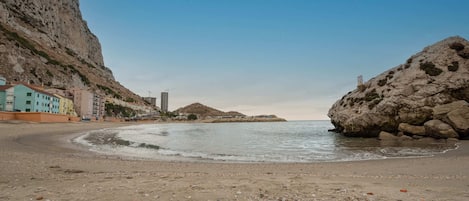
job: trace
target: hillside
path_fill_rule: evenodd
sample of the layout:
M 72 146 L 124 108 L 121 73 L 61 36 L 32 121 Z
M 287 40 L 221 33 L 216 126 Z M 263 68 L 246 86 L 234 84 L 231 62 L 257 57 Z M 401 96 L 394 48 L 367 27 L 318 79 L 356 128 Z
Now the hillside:
M 272 115 L 247 116 L 239 112 L 235 111 L 224 112 L 210 107 L 199 103 L 194 103 L 187 106 L 177 109 L 175 112 L 181 115 L 188 115 L 193 114 L 197 115 L 198 119 L 205 123 L 227 123 L 248 122 L 282 122 L 286 121 L 285 119 Z
M 239 115 L 246 116 L 238 112 L 231 112 L 227 113 L 208 106 L 204 105 L 200 103 L 194 103 L 181 108 L 180 108 L 176 110 L 177 113 L 194 114 L 195 114 L 200 118 L 210 117 L 221 116 L 234 116 Z
M 400 136 L 405 135 L 417 138 L 428 136 L 438 138 L 466 138 L 469 134 L 469 42 L 462 37 L 451 37 L 425 48 L 420 52 L 410 57 L 405 63 L 390 69 L 360 85 L 354 90 L 345 95 L 332 106 L 328 114 L 337 131 L 349 136 L 362 137 L 376 137 L 383 131 Z
M 111 70 L 104 65 L 101 47 L 98 39 L 89 29 L 86 23 L 82 18 L 78 0 L 2 0 L 0 4 L 0 49 L 0 75 L 4 76 L 9 81 L 19 81 L 61 89 L 76 87 L 85 88 L 125 100 L 133 100 L 142 104 L 142 99 L 115 80 Z

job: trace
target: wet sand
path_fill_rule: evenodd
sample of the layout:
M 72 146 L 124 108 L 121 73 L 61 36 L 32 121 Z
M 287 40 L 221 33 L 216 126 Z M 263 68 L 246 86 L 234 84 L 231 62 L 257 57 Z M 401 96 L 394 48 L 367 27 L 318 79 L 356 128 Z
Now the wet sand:
M 312 163 L 308 164 L 286 164 L 264 163 L 255 164 L 235 163 L 169 162 L 165 161 L 131 160 L 113 156 L 100 155 L 70 143 L 69 140 L 85 131 L 111 127 L 125 126 L 129 123 L 75 123 L 45 124 L 14 122 L 0 122 L 0 200 L 469 200 L 469 141 L 460 141 L 459 149 L 432 157 L 346 162 Z

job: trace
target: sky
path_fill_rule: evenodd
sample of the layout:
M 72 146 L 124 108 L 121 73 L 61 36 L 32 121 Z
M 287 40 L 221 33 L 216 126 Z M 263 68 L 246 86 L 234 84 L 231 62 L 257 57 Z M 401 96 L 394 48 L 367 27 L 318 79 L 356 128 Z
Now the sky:
M 357 76 L 363 75 L 364 82 L 393 67 L 406 62 L 407 58 L 419 52 L 425 47 L 456 34 L 469 40 L 468 12 L 469 0 L 346 0 L 341 1 L 327 0 L 118 0 L 80 0 L 80 10 L 91 31 L 98 37 L 101 44 L 105 65 L 111 69 L 117 81 L 140 96 L 153 96 L 159 99 L 162 91 L 169 91 L 169 109 L 173 110 L 197 102 L 225 111 L 238 111 L 247 115 L 275 114 L 288 120 L 328 120 L 327 112 L 334 103 L 349 91 L 354 90 L 357 84 Z

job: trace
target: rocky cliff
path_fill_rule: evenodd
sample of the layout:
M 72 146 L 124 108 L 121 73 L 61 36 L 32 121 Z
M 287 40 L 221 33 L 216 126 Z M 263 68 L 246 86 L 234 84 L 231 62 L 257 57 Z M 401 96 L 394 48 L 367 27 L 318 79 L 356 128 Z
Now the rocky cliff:
M 344 96 L 333 105 L 328 114 L 337 132 L 340 132 L 347 136 L 368 137 L 376 137 L 383 131 L 400 136 L 411 136 L 416 138 L 427 136 L 438 138 L 466 138 L 469 134 L 469 42 L 461 37 L 451 37 L 425 48 L 422 51 L 412 56 L 403 64 L 395 67 L 369 80 Z
M 10 81 L 23 81 L 58 88 L 85 87 L 110 95 L 124 99 L 134 100 L 140 102 L 141 98 L 116 82 L 110 69 L 104 66 L 100 43 L 95 35 L 89 29 L 86 23 L 82 18 L 78 0 L 0 0 L 0 73 Z

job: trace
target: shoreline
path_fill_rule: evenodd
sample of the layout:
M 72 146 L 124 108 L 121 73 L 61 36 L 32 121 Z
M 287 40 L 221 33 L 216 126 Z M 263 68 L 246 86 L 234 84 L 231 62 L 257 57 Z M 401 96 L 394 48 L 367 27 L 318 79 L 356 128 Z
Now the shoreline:
M 40 198 L 54 200 L 215 200 L 275 200 L 284 198 L 288 200 L 414 200 L 469 200 L 469 174 L 467 170 L 469 166 L 469 141 L 459 141 L 459 148 L 432 157 L 416 158 L 396 158 L 380 160 L 324 162 L 309 163 L 219 163 L 142 160 L 130 160 L 117 156 L 104 155 L 92 152 L 72 144 L 69 140 L 87 131 L 105 128 L 119 127 L 138 124 L 132 123 L 68 123 L 64 124 L 12 123 L 1 122 L 0 127 L 0 159 L 2 166 L 0 170 L 0 200 L 26 200 Z
M 428 150 L 415 153 L 414 152 L 395 154 L 388 154 L 380 152 L 371 152 L 373 157 L 368 156 L 343 158 L 308 160 L 295 161 L 291 160 L 257 160 L 253 157 L 252 160 L 233 157 L 221 158 L 216 153 L 204 155 L 195 154 L 194 155 L 189 152 L 172 153 L 175 155 L 168 155 L 156 153 L 158 150 L 165 149 L 157 145 L 144 143 L 134 142 L 128 139 L 122 139 L 118 137 L 116 132 L 94 130 L 93 133 L 85 132 L 81 135 L 77 135 L 69 138 L 65 143 L 71 143 L 83 149 L 100 155 L 115 156 L 130 160 L 142 160 L 174 162 L 190 162 L 213 163 L 245 163 L 249 164 L 258 163 L 279 164 L 298 163 L 302 164 L 315 163 L 342 162 L 397 159 L 434 157 L 458 148 L 458 141 L 435 141 L 436 145 L 443 146 L 444 149 L 440 147 L 438 151 L 434 150 Z M 385 149 L 390 146 L 393 149 L 406 148 L 410 150 L 414 149 L 418 149 L 424 146 L 428 146 L 429 141 L 424 145 L 419 141 L 405 143 L 407 144 L 396 145 L 391 141 L 383 141 L 388 146 L 381 144 L 372 146 L 378 146 L 377 149 Z M 185 122 L 188 124 L 196 124 L 204 122 Z M 120 144 L 122 146 L 113 147 Z M 139 149 L 141 148 L 149 148 L 147 149 Z

